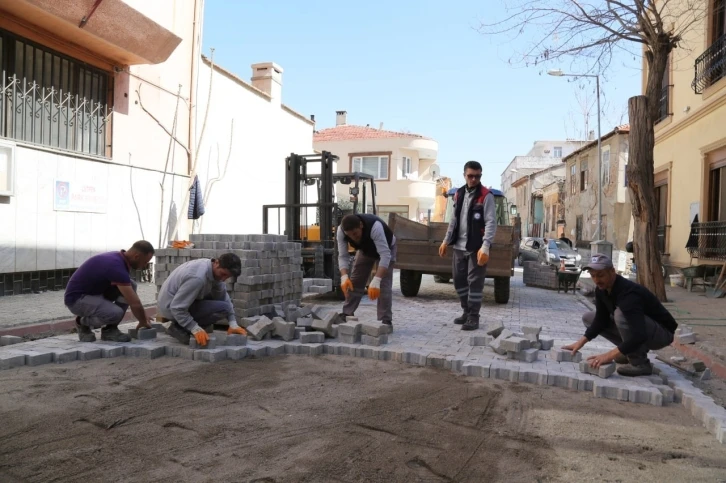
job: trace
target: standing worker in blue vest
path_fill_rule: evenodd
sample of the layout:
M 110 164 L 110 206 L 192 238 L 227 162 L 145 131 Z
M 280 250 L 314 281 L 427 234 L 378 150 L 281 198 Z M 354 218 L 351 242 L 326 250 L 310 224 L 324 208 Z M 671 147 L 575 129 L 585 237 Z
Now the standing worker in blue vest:
M 465 186 L 461 187 L 454 196 L 454 211 L 444 240 L 439 249 L 439 254 L 442 258 L 446 255 L 448 246 L 454 246 L 452 269 L 454 285 L 464 313 L 454 320 L 454 324 L 461 325 L 463 330 L 476 330 L 479 326 L 479 315 L 482 302 L 487 263 L 489 259 L 489 250 L 496 232 L 496 213 L 494 197 L 487 188 L 481 185 L 482 167 L 478 161 L 468 161 L 464 167 Z
M 377 300 L 377 320 L 392 326 L 392 298 L 393 264 L 396 258 L 396 241 L 392 231 L 380 217 L 370 214 L 349 214 L 342 218 L 336 234 L 339 254 L 338 259 L 341 278 L 341 288 L 346 297 L 342 311 L 344 316 L 353 316 L 365 292 L 366 283 L 375 263 L 379 262 L 376 273 L 368 288 L 368 295 L 371 300 Z M 348 251 L 348 243 L 357 250 L 351 274 L 349 276 L 350 257 Z

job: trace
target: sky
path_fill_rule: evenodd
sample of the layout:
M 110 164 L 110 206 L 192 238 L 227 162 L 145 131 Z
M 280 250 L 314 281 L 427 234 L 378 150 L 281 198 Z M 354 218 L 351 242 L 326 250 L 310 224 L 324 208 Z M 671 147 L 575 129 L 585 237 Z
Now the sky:
M 383 121 L 384 129 L 409 131 L 435 139 L 439 144 L 438 164 L 442 175 L 452 177 L 455 186 L 463 183 L 462 166 L 467 160 L 479 160 L 483 166 L 483 184 L 499 188 L 501 173 L 514 156 L 526 154 L 536 140 L 559 140 L 585 133 L 583 104 L 595 105 L 594 84 L 586 80 L 547 76 L 546 68 L 568 67 L 556 64 L 536 67 L 512 65 L 507 61 L 516 53 L 509 37 L 486 37 L 476 30 L 481 22 L 501 19 L 505 13 L 498 0 L 369 0 L 363 3 L 326 0 L 240 0 L 205 0 L 203 50 L 207 56 L 213 47 L 215 62 L 243 78 L 250 79 L 252 63 L 272 61 L 283 67 L 282 102 L 304 115 L 315 114 L 316 130 L 335 126 L 335 110 L 346 110 L 349 124 L 378 126 Z M 602 135 L 627 119 L 627 98 L 640 94 L 640 61 L 625 53 L 614 60 L 602 81 L 603 102 Z M 596 129 L 596 109 L 591 108 L 590 129 Z

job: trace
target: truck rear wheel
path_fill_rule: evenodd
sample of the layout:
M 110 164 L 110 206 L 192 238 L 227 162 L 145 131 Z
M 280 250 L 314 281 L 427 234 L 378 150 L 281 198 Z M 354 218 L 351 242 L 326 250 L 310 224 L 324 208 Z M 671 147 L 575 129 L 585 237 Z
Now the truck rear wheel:
M 508 303 L 510 294 L 510 277 L 496 277 L 494 280 L 494 292 L 495 302 L 499 304 L 504 304 Z
M 406 297 L 415 297 L 419 291 L 422 279 L 422 273 L 410 270 L 400 270 L 400 285 L 402 294 Z
M 437 283 L 449 283 L 452 277 L 439 275 L 434 275 L 434 281 Z

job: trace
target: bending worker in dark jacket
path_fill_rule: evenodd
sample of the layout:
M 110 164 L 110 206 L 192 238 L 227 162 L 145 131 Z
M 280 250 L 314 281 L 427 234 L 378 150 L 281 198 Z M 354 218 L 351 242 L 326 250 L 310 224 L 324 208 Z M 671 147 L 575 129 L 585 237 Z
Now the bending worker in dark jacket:
M 479 317 L 490 247 L 496 231 L 496 213 L 494 196 L 480 182 L 482 171 L 481 163 L 470 161 L 464 165 L 464 176 L 467 184 L 458 190 L 454 196 L 454 211 L 444 240 L 439 249 L 439 255 L 443 258 L 447 252 L 447 246 L 453 245 L 454 249 L 452 269 L 455 288 L 461 303 L 463 314 L 454 320 L 455 324 L 462 325 L 462 330 L 476 330 L 479 326 Z
M 648 351 L 661 349 L 672 343 L 677 324 L 673 317 L 653 294 L 644 287 L 617 274 L 609 257 L 598 254 L 592 257 L 590 263 L 582 270 L 589 270 L 596 287 L 596 311 L 584 314 L 582 319 L 586 327 L 586 333 L 578 342 L 562 347 L 574 353 L 579 350 L 589 341 L 600 335 L 617 346 L 609 352 L 587 358 L 590 365 L 595 368 L 615 361 L 618 365 L 617 372 L 624 376 L 652 375 L 652 366 L 647 356 Z
M 343 217 L 336 233 L 339 255 L 338 259 L 341 277 L 341 288 L 347 298 L 342 311 L 345 316 L 353 316 L 365 292 L 365 286 L 374 265 L 378 260 L 378 267 L 375 275 L 369 286 L 368 295 L 371 300 L 377 300 L 377 320 L 392 326 L 392 296 L 393 264 L 396 258 L 396 249 L 395 236 L 383 220 L 372 214 L 351 214 Z M 350 276 L 347 274 L 350 263 L 348 244 L 354 247 L 357 251 Z

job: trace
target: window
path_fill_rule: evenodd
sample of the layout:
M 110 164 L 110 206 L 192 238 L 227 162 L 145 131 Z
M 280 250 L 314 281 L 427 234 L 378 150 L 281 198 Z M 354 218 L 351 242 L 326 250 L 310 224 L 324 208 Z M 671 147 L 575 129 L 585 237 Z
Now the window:
M 403 156 L 402 161 L 402 172 L 403 178 L 405 178 L 412 173 L 412 161 L 410 157 Z
M 562 156 L 562 147 L 556 146 L 553 149 L 553 156 L 556 158 L 561 158 Z
M 610 147 L 609 146 L 602 148 L 602 174 L 601 172 L 602 179 L 602 183 L 603 187 L 609 186 L 610 182 Z
M 375 176 L 375 179 L 380 180 L 384 180 L 388 179 L 388 174 L 389 156 L 370 156 L 352 157 L 352 170 L 355 172 L 361 172 Z
M 575 195 L 577 192 L 577 167 L 576 163 L 573 163 L 570 167 L 570 191 L 571 195 Z
M 709 179 L 708 208 L 708 221 L 726 221 L 726 166 L 710 170 Z
M 26 142 L 100 156 L 110 156 L 110 126 L 112 78 L 109 73 L 82 63 L 4 31 L 0 29 L 0 68 L 2 72 L 0 79 L 0 136 Z
M 583 223 L 583 218 L 581 214 L 580 216 L 576 216 L 576 234 L 575 232 L 576 241 L 581 241 L 582 239 Z
M 580 170 L 580 191 L 585 191 L 588 186 L 588 164 L 587 160 L 581 160 L 580 165 L 581 165 Z
M 667 61 L 661 85 L 661 92 L 659 98 L 659 104 L 658 117 L 655 122 L 657 123 L 666 119 L 670 114 L 669 110 L 670 74 L 670 56 Z

